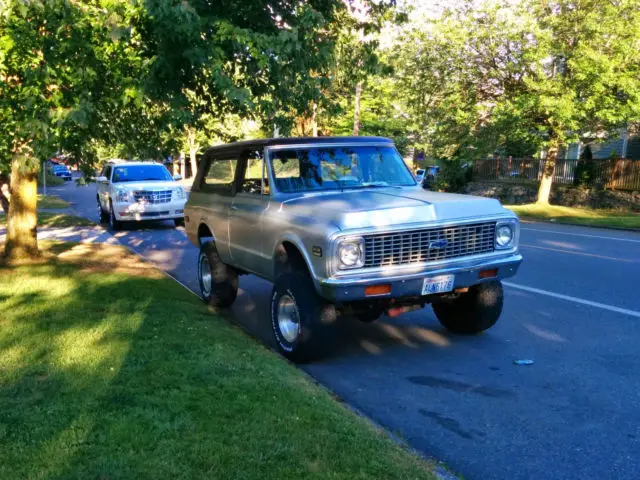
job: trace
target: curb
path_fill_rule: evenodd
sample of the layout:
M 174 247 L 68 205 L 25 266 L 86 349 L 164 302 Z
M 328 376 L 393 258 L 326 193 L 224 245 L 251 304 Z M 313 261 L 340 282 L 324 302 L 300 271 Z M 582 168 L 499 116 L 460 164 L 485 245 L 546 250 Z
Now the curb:
M 577 227 L 590 228 L 606 230 L 628 232 L 636 233 L 640 233 L 640 228 L 626 228 L 622 227 L 602 226 L 587 225 L 575 223 L 559 221 L 555 220 L 541 220 L 537 219 L 533 220 L 525 217 L 519 217 L 521 223 L 536 224 L 565 225 Z

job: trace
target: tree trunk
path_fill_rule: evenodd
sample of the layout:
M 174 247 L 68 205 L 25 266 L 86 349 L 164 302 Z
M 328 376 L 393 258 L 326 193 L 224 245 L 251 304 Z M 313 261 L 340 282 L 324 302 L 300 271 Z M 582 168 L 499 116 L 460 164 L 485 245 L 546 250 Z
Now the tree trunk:
M 37 200 L 37 177 L 38 171 L 37 166 L 30 168 L 25 168 L 25 164 L 38 165 L 32 159 L 26 158 L 22 155 L 14 154 L 11 161 L 11 174 L 10 178 L 11 192 L 10 208 L 7 217 L 7 232 L 5 248 L 5 256 L 12 259 L 23 258 L 30 258 L 38 256 L 37 231 L 37 216 L 36 212 Z
M 197 152 L 199 148 L 199 145 L 194 145 L 196 146 L 190 147 L 189 151 L 190 159 L 191 175 L 192 179 L 196 175 L 197 171 Z
M 548 205 L 553 179 L 558 151 L 558 141 L 552 139 L 544 165 L 539 189 L 538 193 L 537 204 Z
M 195 128 L 186 126 L 188 127 L 185 127 L 187 135 L 187 146 L 189 150 L 190 162 L 191 177 L 195 177 L 197 170 L 197 163 L 196 156 L 199 149 L 199 145 L 196 138 L 197 132 Z M 186 170 L 184 176 L 186 179 Z
M 360 109 L 361 99 L 363 87 L 363 81 L 359 81 L 356 85 L 355 93 L 354 110 L 354 122 L 353 135 L 358 137 L 360 128 Z
M 314 101 L 312 108 L 312 136 L 317 138 L 318 134 L 317 111 L 317 105 Z
M 178 156 L 174 159 L 172 167 L 172 174 L 174 175 L 178 174 L 184 177 L 184 174 L 182 170 L 182 164 L 184 156 L 184 152 L 179 150 L 178 155 Z

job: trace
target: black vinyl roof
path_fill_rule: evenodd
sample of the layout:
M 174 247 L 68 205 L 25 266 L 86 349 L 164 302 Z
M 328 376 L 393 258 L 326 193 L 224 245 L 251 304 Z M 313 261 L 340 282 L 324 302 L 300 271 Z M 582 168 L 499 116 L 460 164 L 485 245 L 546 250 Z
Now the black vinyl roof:
M 393 141 L 384 137 L 358 136 L 326 136 L 322 137 L 292 137 L 270 138 L 236 142 L 209 147 L 204 154 L 218 154 L 233 151 L 249 149 L 262 149 L 269 146 L 308 144 L 315 144 L 319 145 L 328 144 L 365 144 L 374 142 L 377 143 L 388 143 L 392 145 Z

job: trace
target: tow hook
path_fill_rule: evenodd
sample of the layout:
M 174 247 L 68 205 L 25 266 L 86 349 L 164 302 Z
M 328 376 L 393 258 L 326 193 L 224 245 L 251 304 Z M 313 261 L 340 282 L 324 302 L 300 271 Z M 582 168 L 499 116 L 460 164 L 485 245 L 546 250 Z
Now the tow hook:
M 413 305 L 409 306 L 397 307 L 389 308 L 386 312 L 387 316 L 391 318 L 395 318 L 401 315 L 402 314 L 417 310 L 423 307 L 422 305 Z

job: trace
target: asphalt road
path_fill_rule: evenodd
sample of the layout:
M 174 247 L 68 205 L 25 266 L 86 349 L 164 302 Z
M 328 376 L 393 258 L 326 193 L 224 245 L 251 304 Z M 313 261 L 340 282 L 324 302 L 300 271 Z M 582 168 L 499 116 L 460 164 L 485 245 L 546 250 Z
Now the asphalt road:
M 369 326 L 347 318 L 340 325 L 338 339 L 330 358 L 303 368 L 336 394 L 423 453 L 446 463 L 452 470 L 470 479 L 591 478 L 608 479 L 640 479 L 640 261 L 640 234 L 549 224 L 522 224 L 521 245 L 525 260 L 518 275 L 507 282 L 504 313 L 497 325 L 485 334 L 470 338 L 451 335 L 442 328 L 429 308 L 393 320 L 386 318 Z M 189 244 L 182 229 L 174 229 L 168 224 L 135 225 L 115 235 L 121 242 L 152 261 L 188 287 L 197 291 L 196 269 L 197 249 Z M 270 345 L 268 311 L 270 284 L 254 277 L 243 276 L 238 300 L 226 317 Z M 73 203 L 76 213 L 96 221 L 95 187 L 78 188 L 68 185 L 50 191 Z M 514 365 L 517 359 L 534 359 L 531 366 Z

